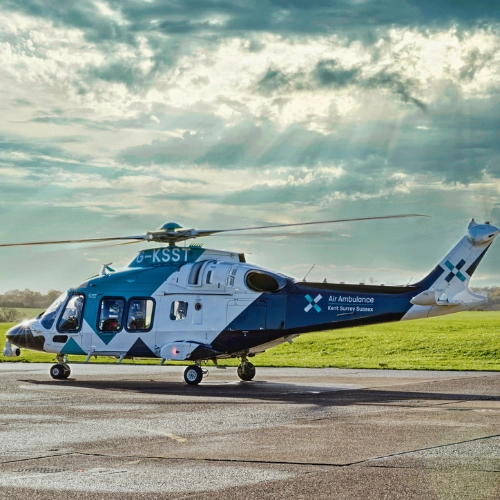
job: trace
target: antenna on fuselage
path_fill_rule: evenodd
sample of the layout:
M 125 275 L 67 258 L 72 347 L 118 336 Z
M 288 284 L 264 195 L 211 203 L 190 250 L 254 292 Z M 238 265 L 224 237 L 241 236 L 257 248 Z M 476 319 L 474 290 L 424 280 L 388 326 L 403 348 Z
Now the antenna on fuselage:
M 104 264 L 103 265 L 102 269 L 100 274 L 101 276 L 106 275 L 109 273 L 115 272 L 116 271 L 109 266 L 113 263 L 111 261 L 110 263 Z M 109 272 L 106 272 L 107 271 Z
M 315 266 L 315 264 L 313 264 L 311 268 L 309 270 L 304 277 L 302 281 L 305 282 L 307 277 Z

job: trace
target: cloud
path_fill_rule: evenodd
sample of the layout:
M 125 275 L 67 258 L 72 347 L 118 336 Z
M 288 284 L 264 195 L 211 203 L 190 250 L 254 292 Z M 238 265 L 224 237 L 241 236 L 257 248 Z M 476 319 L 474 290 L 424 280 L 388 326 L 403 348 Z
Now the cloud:
M 369 77 L 364 77 L 362 73 L 361 66 L 348 69 L 339 68 L 337 61 L 333 60 L 324 60 L 319 61 L 314 72 L 314 77 L 319 86 L 335 88 L 341 88 L 351 85 L 364 89 L 388 90 L 399 97 L 403 103 L 407 103 L 414 104 L 423 111 L 427 111 L 427 105 L 419 99 L 412 96 L 412 88 L 416 84 L 409 79 L 406 79 L 396 72 L 392 73 L 384 70 L 380 71 Z
M 360 73 L 360 68 L 356 67 L 348 69 L 344 69 L 339 66 L 337 61 L 333 60 L 320 60 L 317 64 L 314 73 L 314 78 L 320 86 L 333 87 L 341 88 L 354 83 L 358 80 Z
M 12 103 L 16 106 L 23 107 L 30 107 L 34 104 L 32 102 L 27 99 L 23 98 L 16 98 L 18 99 L 13 99 Z
M 264 93 L 272 93 L 278 91 L 291 90 L 290 83 L 298 77 L 293 74 L 293 79 L 288 77 L 281 71 L 279 69 L 269 68 L 263 77 L 257 82 L 257 86 L 258 90 Z
M 45 0 L 5 1 L 0 12 L 0 48 L 2 103 L 0 134 L 1 209 L 9 236 L 37 221 L 35 231 L 41 239 L 52 231 L 132 233 L 137 229 L 158 227 L 167 220 L 178 220 L 185 225 L 231 226 L 408 211 L 438 213 L 440 226 L 432 234 L 422 230 L 419 241 L 441 243 L 444 230 L 466 223 L 470 213 L 489 218 L 500 214 L 499 94 L 500 54 L 499 7 L 481 2 L 317 0 L 305 1 L 257 0 L 242 3 L 219 0 L 84 1 L 69 5 Z M 420 223 L 395 231 L 365 228 L 342 233 L 367 238 L 360 246 L 371 247 L 388 243 L 402 249 Z M 327 254 L 312 242 L 293 246 L 297 263 L 326 258 Z M 341 237 L 335 248 L 348 255 L 354 269 L 366 269 L 354 259 L 366 259 L 361 249 L 351 249 Z M 285 246 L 260 257 L 281 267 Z M 426 252 L 417 243 L 409 251 L 416 268 Z
M 186 132 L 182 135 L 123 150 L 117 155 L 117 161 L 131 165 L 189 165 L 219 169 L 302 167 L 314 168 L 321 164 L 342 164 L 347 169 L 373 172 L 383 167 L 384 174 L 402 172 L 411 175 L 421 173 L 446 182 L 467 183 L 480 178 L 485 170 L 495 176 L 497 171 L 493 163 L 486 163 L 488 158 L 496 157 L 498 153 L 498 143 L 495 138 L 500 124 L 498 120 L 499 103 L 488 102 L 488 110 L 480 99 L 469 111 L 465 122 L 456 119 L 456 110 L 446 107 L 434 108 L 431 114 L 423 115 L 417 112 L 398 124 L 389 119 L 378 120 L 375 129 L 372 123 L 356 124 L 344 123 L 328 134 L 308 130 L 298 126 L 280 130 L 267 123 L 259 125 L 249 122 L 198 133 Z
M 97 130 L 105 130 L 110 127 L 105 123 L 99 122 L 92 120 L 75 117 L 67 117 L 54 115 L 52 116 L 44 116 L 32 118 L 30 121 L 33 123 L 50 124 L 58 125 L 62 126 L 81 125 L 85 126 L 87 128 Z
M 25 14 L 31 17 L 44 18 L 59 26 L 65 26 L 79 29 L 85 32 L 86 38 L 91 41 L 99 41 L 123 38 L 126 36 L 126 31 L 119 21 L 118 16 L 114 19 L 98 7 L 99 2 L 88 1 L 84 1 L 73 4 L 67 4 L 63 0 L 45 1 L 28 0 L 21 3 L 9 0 L 2 3 L 2 8 L 6 10 Z
M 314 36 L 341 33 L 348 37 L 372 41 L 376 36 L 376 30 L 381 28 L 430 26 L 449 27 L 459 23 L 468 27 L 478 23 L 498 19 L 500 11 L 497 5 L 486 0 L 475 2 L 447 2 L 389 0 L 385 2 L 348 0 L 330 1 L 324 0 L 311 1 L 251 0 L 242 4 L 213 0 L 204 2 L 175 0 L 170 2 L 155 0 L 145 3 L 138 3 L 132 0 L 93 1 L 85 0 L 68 6 L 60 0 L 27 0 L 21 3 L 10 0 L 5 0 L 1 7 L 6 11 L 47 20 L 57 26 L 76 29 L 83 32 L 87 41 L 99 44 L 118 42 L 133 46 L 137 45 L 140 35 L 154 39 L 158 36 L 183 40 L 187 37 L 208 41 L 217 38 L 244 36 L 250 33 L 272 32 L 284 36 Z

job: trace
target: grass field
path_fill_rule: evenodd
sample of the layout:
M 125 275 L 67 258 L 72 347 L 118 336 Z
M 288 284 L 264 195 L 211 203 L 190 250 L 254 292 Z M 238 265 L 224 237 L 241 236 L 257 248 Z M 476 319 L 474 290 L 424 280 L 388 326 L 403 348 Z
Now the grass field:
M 304 335 L 294 340 L 293 344 L 285 343 L 253 358 L 252 362 L 258 366 L 293 367 L 328 367 L 441 370 L 491 370 L 500 371 L 500 312 L 467 312 L 433 319 L 410 321 L 324 332 Z M 0 356 L 0 361 L 51 362 L 55 355 L 23 351 L 22 356 L 18 358 L 7 358 Z M 5 339 L 5 333 L 13 324 L 0 324 L 0 342 L 3 346 Z M 220 364 L 230 366 L 237 366 L 238 360 L 228 360 Z M 70 360 L 83 361 L 84 357 L 70 356 Z M 99 362 L 117 362 L 106 358 L 98 358 Z M 133 361 L 138 364 L 144 361 Z

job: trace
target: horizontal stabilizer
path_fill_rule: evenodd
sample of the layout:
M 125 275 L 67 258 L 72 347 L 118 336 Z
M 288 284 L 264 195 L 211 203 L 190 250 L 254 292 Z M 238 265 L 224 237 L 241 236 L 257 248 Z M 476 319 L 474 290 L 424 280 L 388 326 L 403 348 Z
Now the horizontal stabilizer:
M 435 293 L 436 298 L 436 302 L 438 306 L 454 306 L 458 305 L 462 303 L 462 301 L 449 299 L 445 292 L 437 291 Z
M 410 302 L 415 305 L 426 306 L 453 306 L 458 305 L 463 303 L 463 301 L 450 299 L 443 290 L 427 290 L 423 292 L 412 298 Z

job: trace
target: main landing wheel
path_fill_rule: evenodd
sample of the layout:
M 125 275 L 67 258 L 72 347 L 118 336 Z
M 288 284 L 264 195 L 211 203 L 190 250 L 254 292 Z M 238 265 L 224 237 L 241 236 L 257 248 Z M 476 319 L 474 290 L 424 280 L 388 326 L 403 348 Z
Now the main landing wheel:
M 237 369 L 237 373 L 240 379 L 244 381 L 250 381 L 254 378 L 256 373 L 256 369 L 254 365 L 248 361 L 244 361 L 239 365 Z
M 66 379 L 70 376 L 71 371 L 70 367 L 66 364 L 58 364 L 60 363 L 53 365 L 50 369 L 50 374 L 53 379 Z
M 203 372 L 201 368 L 197 365 L 193 365 L 187 367 L 184 373 L 184 379 L 187 384 L 192 385 L 198 385 L 201 381 L 203 377 Z

